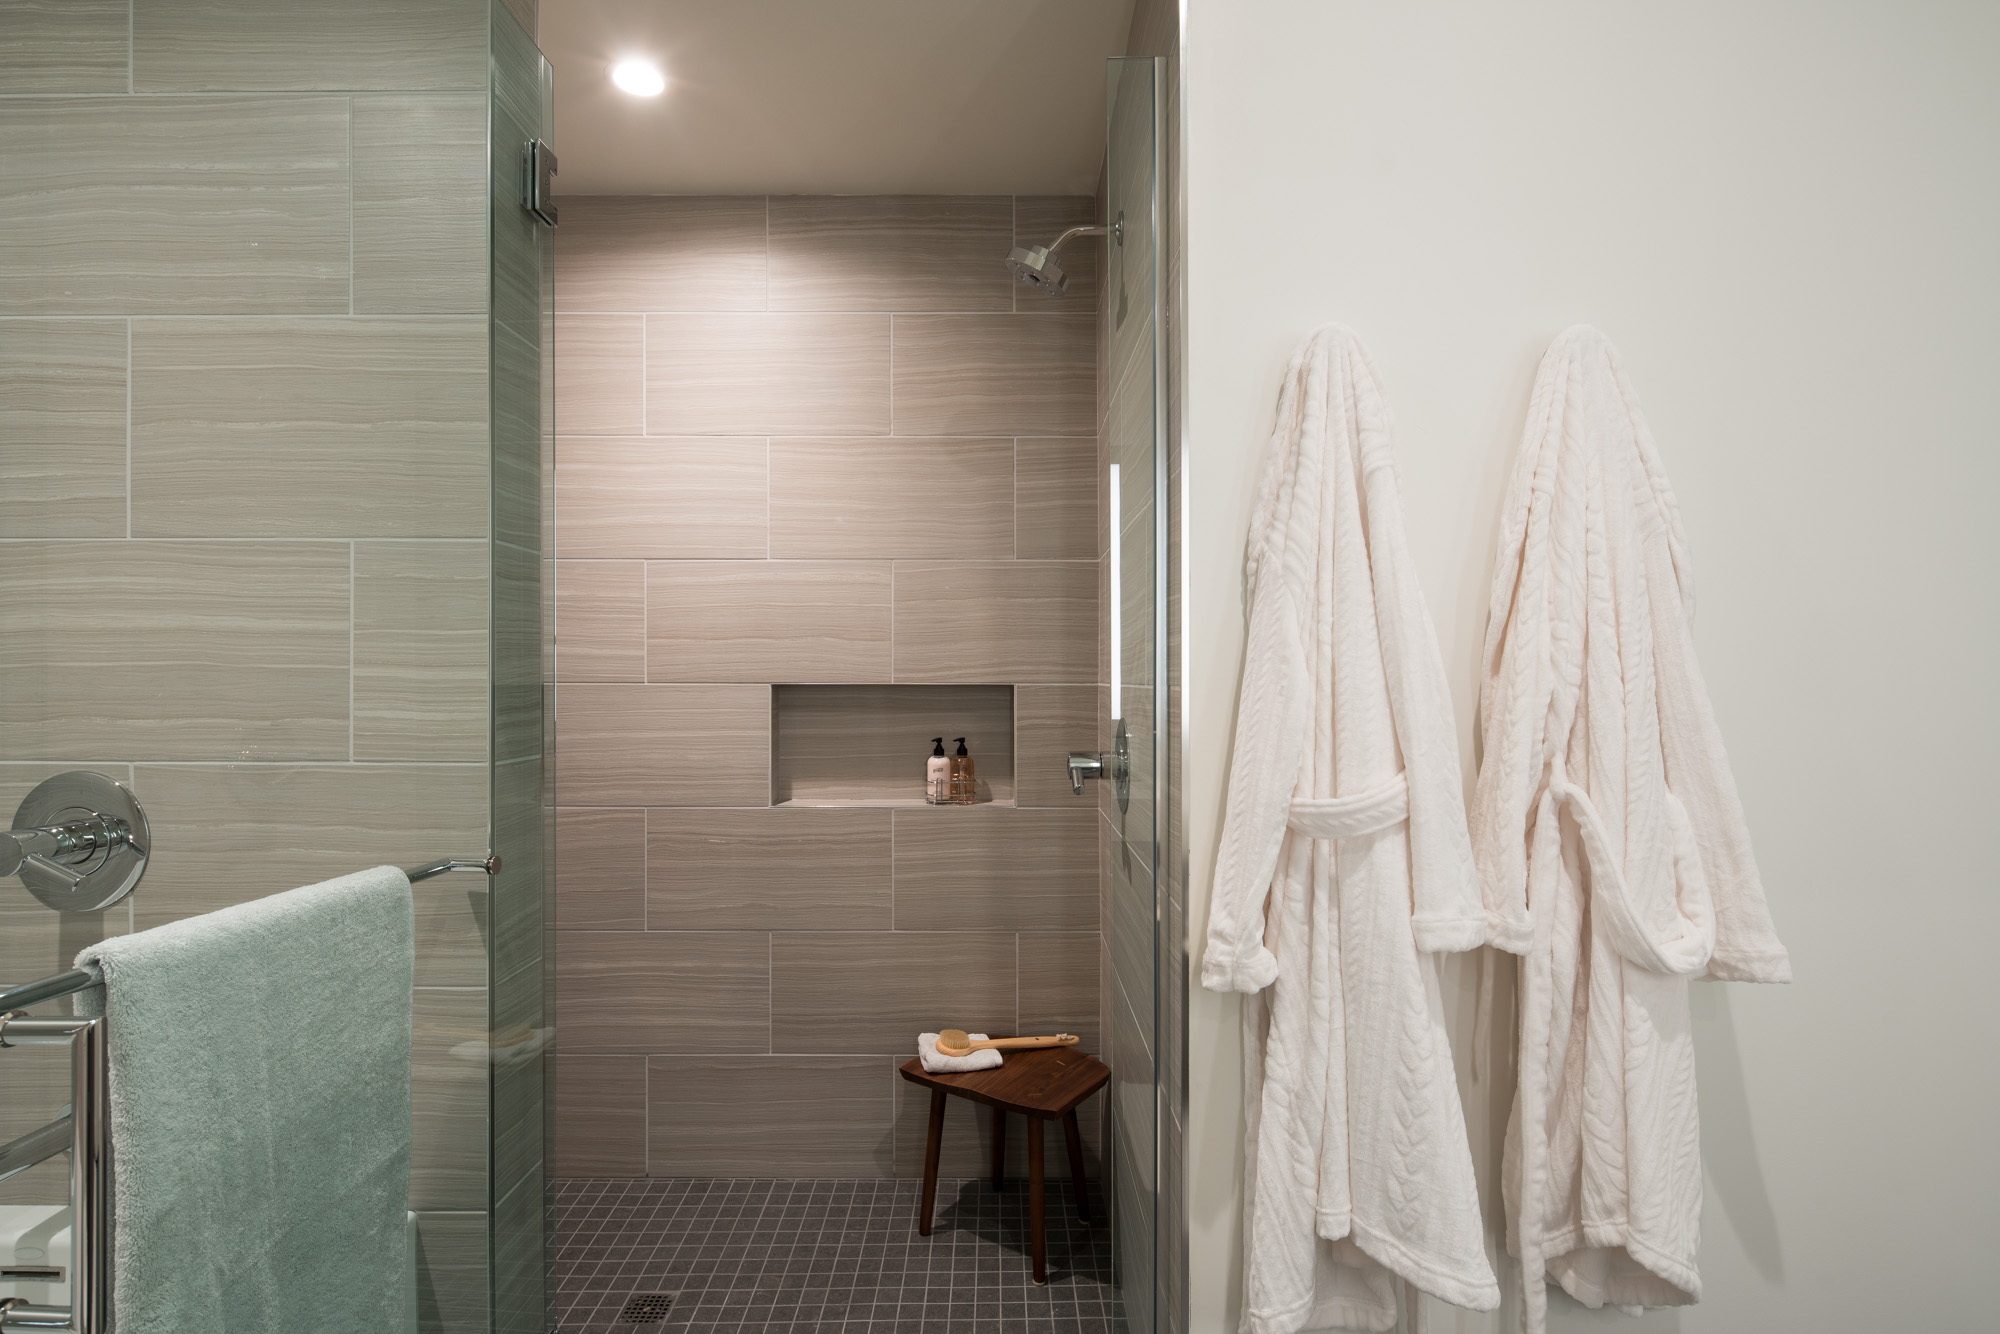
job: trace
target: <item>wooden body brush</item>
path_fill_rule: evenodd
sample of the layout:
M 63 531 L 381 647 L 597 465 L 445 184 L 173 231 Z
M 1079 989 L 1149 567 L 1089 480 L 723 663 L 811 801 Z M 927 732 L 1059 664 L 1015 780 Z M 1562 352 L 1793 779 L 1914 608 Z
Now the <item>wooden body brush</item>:
M 937 1053 L 947 1057 L 962 1057 L 981 1049 L 1024 1049 L 1074 1045 L 1080 1040 L 1076 1035 L 1066 1034 L 974 1040 L 964 1030 L 946 1029 L 940 1032 L 936 1044 Z

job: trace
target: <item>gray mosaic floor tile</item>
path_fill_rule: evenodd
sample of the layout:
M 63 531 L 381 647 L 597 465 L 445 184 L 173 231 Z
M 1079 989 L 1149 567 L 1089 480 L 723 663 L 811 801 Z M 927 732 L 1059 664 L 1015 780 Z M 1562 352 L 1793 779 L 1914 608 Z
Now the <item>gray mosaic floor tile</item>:
M 932 1237 L 915 1231 L 919 1182 L 893 1180 L 640 1178 L 579 1178 L 560 1181 L 555 1192 L 559 1334 L 954 1334 L 1126 1334 L 1125 1316 L 1113 1280 L 1110 1236 L 1101 1202 L 1093 1195 L 1093 1224 L 1078 1221 L 1065 1183 L 1050 1183 L 1046 1223 L 1050 1282 L 1044 1287 L 1031 1283 L 1024 1183 L 1012 1182 L 1000 1193 L 981 1180 L 941 1180 Z

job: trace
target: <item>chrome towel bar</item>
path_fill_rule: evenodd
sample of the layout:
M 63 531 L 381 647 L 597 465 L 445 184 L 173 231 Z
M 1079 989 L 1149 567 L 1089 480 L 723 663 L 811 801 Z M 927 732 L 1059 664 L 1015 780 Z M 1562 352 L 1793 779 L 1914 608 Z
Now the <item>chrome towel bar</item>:
M 23 1012 L 29 1007 L 101 985 L 101 978 L 91 971 L 74 969 L 0 992 L 0 1048 L 33 1045 L 72 1046 L 72 1106 L 47 1125 L 0 1147 L 0 1180 L 68 1150 L 71 1154 L 72 1256 L 71 1307 L 38 1306 L 15 1298 L 0 1299 L 0 1330 L 39 1329 L 104 1334 L 107 1328 L 112 1275 L 108 1261 L 110 1240 L 109 1115 L 105 1021 L 101 1018 L 32 1018 Z M 502 863 L 496 854 L 480 859 L 443 859 L 403 872 L 412 883 L 462 869 L 497 875 Z
M 482 859 L 445 859 L 404 871 L 407 877 L 413 883 L 452 871 L 481 871 L 490 876 L 498 874 L 502 868 L 501 858 L 495 854 Z
M 82 970 L 71 970 L 0 992 L 0 1016 L 99 985 L 101 980 L 93 973 Z M 466 870 L 481 871 L 490 876 L 498 874 L 502 864 L 497 854 L 481 859 L 444 859 L 404 871 L 413 884 L 448 872 Z
M 109 1261 L 111 1185 L 109 1169 L 109 1113 L 105 1020 L 77 1017 L 34 1019 L 0 1009 L 0 1045 L 68 1045 L 71 1050 L 71 1103 L 66 1112 L 49 1125 L 0 1148 L 10 1175 L 67 1150 L 70 1154 L 71 1254 L 70 1307 L 39 1306 L 16 1298 L 0 1299 L 0 1329 L 68 1330 L 75 1334 L 103 1334 L 109 1327 L 111 1272 Z M 93 981 L 89 973 L 66 975 Z

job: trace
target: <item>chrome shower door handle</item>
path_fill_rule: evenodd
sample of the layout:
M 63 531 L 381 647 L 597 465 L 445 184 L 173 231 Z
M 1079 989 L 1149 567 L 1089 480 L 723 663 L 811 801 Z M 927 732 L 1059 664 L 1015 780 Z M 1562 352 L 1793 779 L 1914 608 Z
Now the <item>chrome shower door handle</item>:
M 1067 765 L 1074 795 L 1080 796 L 1084 789 L 1083 784 L 1088 779 L 1102 779 L 1104 775 L 1104 763 L 1100 754 L 1093 752 L 1087 753 L 1071 752 L 1068 757 Z

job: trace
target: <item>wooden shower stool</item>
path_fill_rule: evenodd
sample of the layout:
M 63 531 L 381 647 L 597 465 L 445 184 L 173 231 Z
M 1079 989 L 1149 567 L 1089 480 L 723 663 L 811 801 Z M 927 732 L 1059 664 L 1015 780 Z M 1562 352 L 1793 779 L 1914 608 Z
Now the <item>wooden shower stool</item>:
M 1028 1119 L 1029 1185 L 1029 1222 L 1034 1282 L 1047 1283 L 1043 1127 L 1046 1119 L 1061 1118 L 1079 1219 L 1089 1220 L 1081 1138 L 1075 1108 L 1109 1081 L 1111 1071 L 1103 1063 L 1068 1046 L 1006 1052 L 1004 1064 L 996 1068 L 962 1073 L 927 1073 L 915 1057 L 898 1068 L 903 1079 L 931 1089 L 929 1123 L 918 1228 L 921 1235 L 931 1235 L 947 1096 L 960 1096 L 994 1108 L 993 1183 L 996 1190 L 1004 1184 L 1006 1116 L 1019 1112 Z

